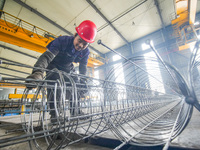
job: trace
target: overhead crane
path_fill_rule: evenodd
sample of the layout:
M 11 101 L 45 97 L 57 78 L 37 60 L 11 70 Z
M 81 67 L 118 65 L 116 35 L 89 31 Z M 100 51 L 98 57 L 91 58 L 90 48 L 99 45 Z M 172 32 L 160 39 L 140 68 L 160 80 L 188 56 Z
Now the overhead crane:
M 177 39 L 178 47 L 179 45 L 179 50 L 184 50 L 189 48 L 192 47 L 197 39 L 198 38 L 196 33 L 199 32 L 200 32 L 200 25 L 194 26 L 196 13 L 197 0 L 176 0 L 175 2 L 176 12 L 175 19 L 172 20 L 171 23 L 174 30 L 174 33 Z
M 0 40 L 4 42 L 19 46 L 27 49 L 42 53 L 46 51 L 46 46 L 53 40 L 57 37 L 57 36 L 32 24 L 31 24 L 4 11 L 0 10 L 0 11 L 3 15 L 2 16 L 3 19 L 0 19 Z M 93 53 L 90 53 L 87 66 L 91 68 L 94 72 L 94 67 L 100 66 L 104 64 L 105 59 Z

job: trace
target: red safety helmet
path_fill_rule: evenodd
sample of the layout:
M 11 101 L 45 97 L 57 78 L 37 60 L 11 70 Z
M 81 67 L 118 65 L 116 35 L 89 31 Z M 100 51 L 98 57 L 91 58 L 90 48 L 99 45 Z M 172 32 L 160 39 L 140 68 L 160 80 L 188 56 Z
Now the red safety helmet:
M 81 22 L 79 26 L 75 28 L 79 36 L 84 40 L 89 43 L 93 43 L 96 35 L 97 33 L 97 28 L 95 24 L 91 21 L 90 20 L 86 20 L 82 22 L 82 24 Z

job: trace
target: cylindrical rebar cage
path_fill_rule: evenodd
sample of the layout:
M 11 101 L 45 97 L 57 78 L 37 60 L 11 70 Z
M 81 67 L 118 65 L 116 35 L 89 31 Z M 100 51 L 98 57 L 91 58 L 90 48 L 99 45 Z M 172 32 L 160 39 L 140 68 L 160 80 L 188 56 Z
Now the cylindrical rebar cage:
M 137 57 L 127 61 L 122 62 L 112 68 L 104 80 L 73 74 L 69 74 L 56 70 L 49 71 L 43 80 L 30 80 L 19 78 L 8 78 L 4 77 L 2 84 L 19 85 L 30 87 L 33 83 L 38 86 L 31 90 L 25 89 L 21 99 L 7 101 L 1 104 L 1 114 L 5 115 L 10 109 L 15 110 L 19 115 L 3 117 L 0 118 L 1 126 L 0 148 L 24 142 L 29 142 L 30 149 L 33 145 L 38 149 L 59 149 L 74 143 L 96 135 L 103 136 L 102 133 L 110 135 L 110 132 L 123 143 L 115 148 L 118 149 L 127 143 L 135 145 L 148 146 L 162 145 L 169 142 L 177 136 L 186 126 L 190 119 L 192 112 L 192 105 L 186 103 L 185 98 L 189 93 L 187 85 L 182 77 L 176 69 L 168 64 L 165 66 L 160 61 L 155 58 L 151 58 Z

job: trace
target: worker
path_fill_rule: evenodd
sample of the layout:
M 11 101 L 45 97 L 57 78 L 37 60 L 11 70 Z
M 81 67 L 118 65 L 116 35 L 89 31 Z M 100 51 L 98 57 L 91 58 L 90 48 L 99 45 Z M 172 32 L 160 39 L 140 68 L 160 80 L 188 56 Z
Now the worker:
M 79 61 L 79 73 L 83 75 L 86 75 L 87 69 L 87 64 L 89 56 L 89 47 L 88 49 L 89 44 L 94 42 L 96 34 L 97 34 L 97 28 L 95 24 L 91 21 L 89 20 L 85 20 L 77 27 L 75 28 L 76 32 L 74 36 L 61 36 L 57 38 L 51 42 L 47 45 L 47 49 L 39 58 L 35 64 L 31 75 L 30 75 L 26 78 L 31 79 L 42 80 L 43 78 L 44 69 L 53 70 L 53 69 L 57 69 L 63 71 L 67 73 L 75 73 L 75 69 L 73 63 L 74 62 L 78 63 Z M 51 118 L 56 118 L 55 110 L 54 105 L 54 96 L 51 96 L 50 100 L 48 98 L 51 93 L 52 93 L 51 89 L 47 89 L 47 98 L 50 105 L 50 109 L 55 111 L 50 111 Z M 47 78 L 49 80 L 55 80 L 59 78 L 59 74 L 54 74 Z M 85 80 L 79 80 L 78 82 L 78 78 L 74 77 L 72 78 L 77 82 L 85 83 L 87 81 Z M 71 115 L 74 115 L 74 110 L 70 109 Z M 29 86 L 26 87 L 30 89 L 34 87 L 29 85 Z M 70 99 L 70 105 L 72 108 L 72 103 Z M 78 113 L 81 113 L 80 109 Z

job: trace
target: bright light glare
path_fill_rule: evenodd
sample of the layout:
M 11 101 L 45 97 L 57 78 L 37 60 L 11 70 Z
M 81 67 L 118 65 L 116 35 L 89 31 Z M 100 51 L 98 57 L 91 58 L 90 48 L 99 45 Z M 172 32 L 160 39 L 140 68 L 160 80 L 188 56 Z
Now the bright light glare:
M 193 52 L 194 46 L 195 45 L 191 45 L 190 47 L 190 51 Z
M 124 77 L 123 66 L 122 68 L 122 63 L 118 63 L 114 65 L 114 70 L 116 79 L 116 83 L 117 82 L 125 83 Z M 117 61 L 117 60 L 121 59 L 121 56 L 117 55 L 114 55 L 113 57 L 113 61 Z
M 160 92 L 165 93 L 165 89 L 163 83 L 162 84 L 163 80 L 161 74 L 161 73 L 158 63 L 156 63 L 153 67 L 152 64 L 150 64 L 146 62 L 146 67 L 148 73 L 149 73 L 148 77 L 149 75 L 149 80 L 150 88 L 153 90 Z M 152 56 L 156 57 L 154 53 L 155 52 L 148 52 L 150 53 L 146 53 L 145 56 L 144 54 L 145 58 L 152 57 Z M 158 68 L 156 71 L 155 68 Z M 156 78 L 153 78 L 154 77 Z
M 193 24 L 195 25 L 199 25 L 200 23 L 198 21 Z
M 98 70 L 94 72 L 94 77 L 98 79 L 99 79 L 99 71 Z
M 97 70 L 95 71 L 94 72 L 94 78 L 97 78 L 95 79 L 93 81 L 95 85 L 99 85 L 101 83 L 97 80 L 96 79 L 99 79 L 99 71 Z
M 142 50 L 145 50 L 150 48 L 150 46 L 148 44 L 144 43 L 140 46 L 142 46 Z M 154 45 L 153 41 L 151 39 L 150 44 Z
M 115 82 L 126 84 L 125 83 L 125 81 L 123 68 L 122 63 L 116 63 L 118 64 L 114 64 L 114 69 L 115 79 L 116 77 Z M 118 100 L 121 100 L 126 99 L 126 89 L 124 87 L 120 87 L 120 92 L 119 90 L 117 96 Z M 121 56 L 117 55 L 114 55 L 113 57 L 113 61 L 117 61 L 117 60 L 121 59 Z
M 113 57 L 113 61 L 116 61 L 121 59 L 121 56 L 119 55 L 114 55 Z
M 161 73 L 160 69 L 155 70 L 154 68 L 159 68 L 159 66 L 157 62 L 153 67 L 152 64 L 150 64 L 146 62 L 146 67 L 148 73 L 149 73 L 148 77 L 149 75 L 149 81 L 150 87 L 152 90 L 156 90 L 156 91 L 165 93 L 165 89 L 163 83 L 162 84 L 163 80 L 161 74 Z M 147 60 L 148 57 L 156 57 L 155 53 L 152 51 L 153 52 L 145 53 L 144 56 Z M 151 47 L 145 43 L 144 43 L 142 45 L 142 50 L 145 50 Z M 152 45 L 154 45 L 153 42 L 154 41 L 150 41 Z M 156 78 L 151 77 L 153 76 Z M 156 80 L 157 79 L 159 80 Z M 162 82 L 159 82 L 160 81 Z

